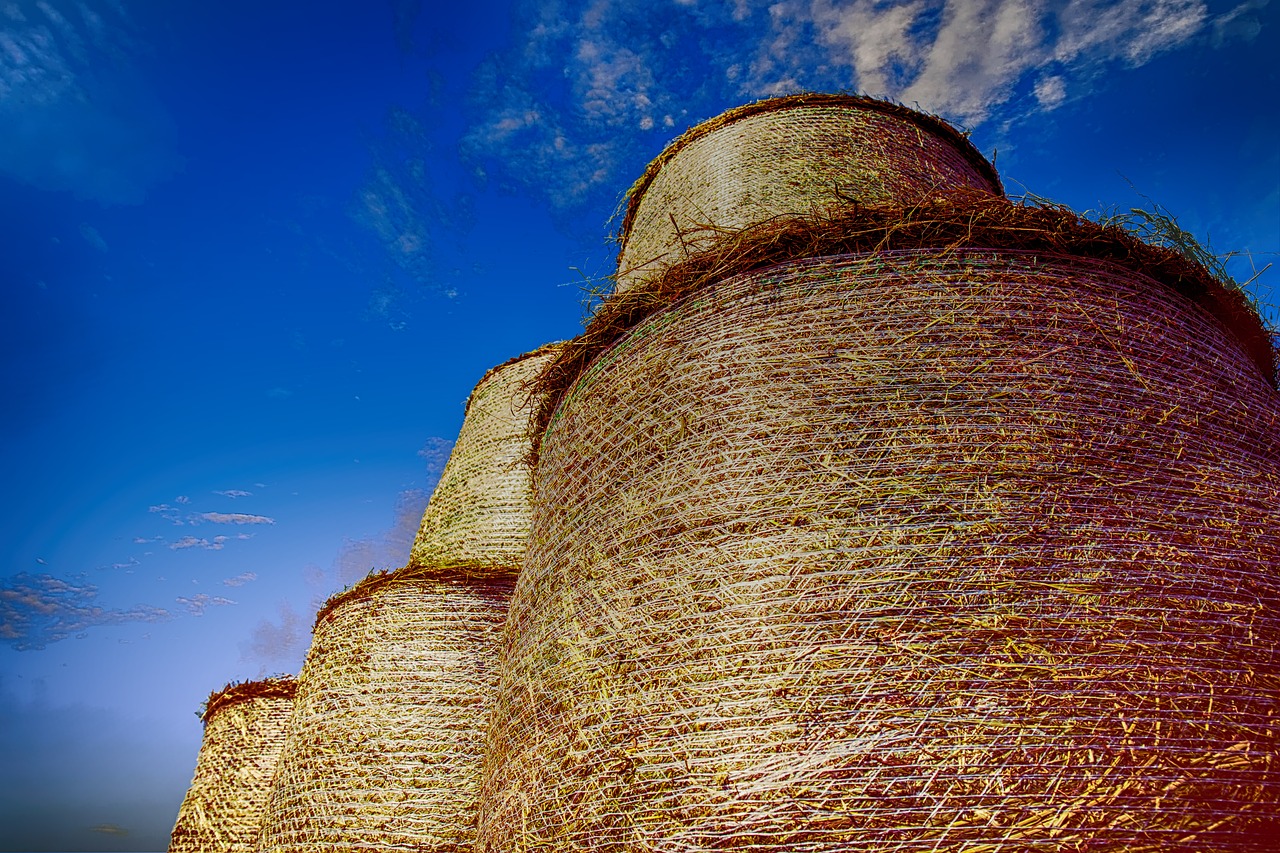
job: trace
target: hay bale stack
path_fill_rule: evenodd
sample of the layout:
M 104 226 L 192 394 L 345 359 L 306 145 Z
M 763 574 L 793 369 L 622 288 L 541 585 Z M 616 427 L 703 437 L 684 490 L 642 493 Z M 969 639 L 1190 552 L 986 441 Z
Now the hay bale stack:
M 531 412 L 526 385 L 537 374 L 555 352 L 556 344 L 550 344 L 491 369 L 478 383 L 467 401 L 464 422 L 446 467 L 424 513 L 409 563 L 411 567 L 457 570 L 471 577 L 512 576 L 518 572 L 529 530 L 530 477 L 527 466 L 520 463 L 529 451 L 528 431 Z
M 292 678 L 282 677 L 231 685 L 210 695 L 200 716 L 205 729 L 193 779 L 178 814 L 168 850 L 173 853 L 246 853 L 253 850 L 294 703 L 296 684 Z
M 496 675 L 491 666 L 510 594 L 510 582 L 496 580 L 487 584 L 404 568 L 398 572 L 376 574 L 329 600 L 318 614 L 311 647 L 300 677 L 295 715 L 272 791 L 258 850 L 264 853 L 313 853 L 318 850 L 381 851 L 400 849 L 447 851 L 469 850 L 474 836 L 474 817 L 485 726 Z
M 1259 330 L 1224 323 L 1237 298 L 1178 260 L 1060 213 L 1002 209 L 936 211 L 930 224 L 889 216 L 895 240 L 915 226 L 924 248 L 793 260 L 733 277 L 621 296 L 595 317 L 594 353 L 566 353 L 559 365 L 577 380 L 564 389 L 541 442 L 531 543 L 510 610 L 483 784 L 478 849 L 486 851 L 933 851 L 1274 851 L 1280 799 L 1280 405 L 1268 359 L 1248 351 Z M 765 256 L 783 239 L 773 232 L 702 264 L 704 273 Z M 811 223 L 809 251 L 873 229 L 857 210 L 823 241 L 824 223 Z M 1038 235 L 1062 251 L 1021 251 L 1029 227 L 1060 226 Z M 1162 270 L 1160 282 L 1140 270 L 1143 257 Z M 999 248 L 965 248 L 964 236 Z
M 781 215 L 807 214 L 843 203 L 907 205 L 963 189 L 1002 193 L 1002 185 L 994 169 L 964 136 L 941 119 L 888 102 L 857 96 L 810 93 L 770 99 L 739 107 L 692 128 L 669 145 L 631 189 L 620 236 L 617 289 L 621 291 L 658 277 L 672 262 L 707 247 L 722 231 L 739 229 Z

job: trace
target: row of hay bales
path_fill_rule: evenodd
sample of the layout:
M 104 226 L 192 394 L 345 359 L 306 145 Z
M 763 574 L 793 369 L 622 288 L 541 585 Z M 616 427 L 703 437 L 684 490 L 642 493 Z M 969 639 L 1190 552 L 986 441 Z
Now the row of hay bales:
M 1245 301 L 1193 263 L 1057 209 L 1010 204 L 992 167 L 946 123 L 899 107 L 852 96 L 805 95 L 754 103 L 693 129 L 671 144 L 630 191 L 616 289 L 578 338 L 501 366 L 481 380 L 406 569 L 366 580 L 322 608 L 255 845 L 213 850 L 766 851 L 1272 851 L 1280 841 L 1280 415 L 1272 340 Z

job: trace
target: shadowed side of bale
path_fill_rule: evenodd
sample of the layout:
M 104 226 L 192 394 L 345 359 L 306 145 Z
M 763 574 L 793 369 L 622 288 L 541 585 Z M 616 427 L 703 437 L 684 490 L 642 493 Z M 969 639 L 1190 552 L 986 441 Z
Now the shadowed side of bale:
M 410 567 L 454 569 L 473 577 L 513 576 L 518 572 L 529 530 L 530 477 L 528 467 L 520 463 L 529 451 L 528 429 L 531 413 L 526 386 L 553 354 L 557 345 L 551 344 L 494 368 L 480 380 L 468 401 L 464 422 L 445 469 L 425 511 L 410 557 Z
M 1003 192 L 995 171 L 965 138 L 941 120 L 894 104 L 862 97 L 812 94 L 771 99 L 736 109 L 692 129 L 668 146 L 632 190 L 621 235 L 617 287 L 620 292 L 657 277 L 674 261 L 708 247 L 716 230 L 735 230 L 781 215 L 804 215 L 841 203 L 908 205 L 961 190 Z
M 392 849 L 463 851 L 471 848 L 481 748 L 496 675 L 492 666 L 498 634 L 510 594 L 510 586 L 497 581 L 487 586 L 426 577 L 405 570 L 374 576 L 335 597 L 321 610 L 299 685 L 296 711 L 272 791 L 258 850 L 271 853 L 311 853 L 324 850 L 381 851 Z
M 193 780 L 180 808 L 168 850 L 172 853 L 247 853 L 254 849 L 294 701 L 295 682 L 288 677 L 229 686 L 211 695 L 202 715 L 205 730 Z
M 561 403 L 542 442 L 531 544 L 503 636 L 502 671 L 482 785 L 478 848 L 485 851 L 928 851 L 1273 851 L 1280 783 L 1280 397 L 1235 337 L 1203 307 L 1136 271 L 1053 253 L 918 250 L 787 263 L 703 288 L 648 318 L 593 361 Z

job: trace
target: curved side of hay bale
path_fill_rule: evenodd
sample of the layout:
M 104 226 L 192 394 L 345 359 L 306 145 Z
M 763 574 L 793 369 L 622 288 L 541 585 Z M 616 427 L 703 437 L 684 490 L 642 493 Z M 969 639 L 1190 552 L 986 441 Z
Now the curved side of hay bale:
M 529 529 L 530 481 L 528 467 L 520 463 L 529 452 L 529 420 L 536 407 L 530 405 L 528 385 L 555 352 L 557 344 L 547 345 L 490 370 L 478 383 L 468 400 L 464 422 L 439 482 L 424 513 L 408 566 L 460 572 L 472 577 L 514 576 L 519 570 Z
M 257 850 L 267 853 L 312 853 L 317 850 L 376 851 L 398 849 L 466 851 L 472 844 L 481 752 L 496 673 L 493 668 L 499 631 L 510 595 L 509 582 L 465 583 L 403 570 L 374 576 L 331 600 L 321 612 L 299 684 L 295 717 L 284 748 Z
M 883 851 L 1272 851 L 1280 823 L 1280 398 L 1229 331 L 1204 307 L 1137 272 L 1109 263 L 1026 251 L 886 252 L 794 262 L 705 287 L 644 321 L 594 360 L 562 402 L 542 444 L 530 547 L 503 636 L 501 677 L 482 782 L 480 851 Z
M 282 677 L 229 686 L 211 695 L 201 714 L 205 729 L 193 779 L 181 806 L 170 840 L 169 853 L 247 853 L 254 848 L 294 702 L 296 683 L 292 678 Z
M 692 129 L 669 145 L 631 190 L 621 234 L 616 288 L 621 292 L 657 277 L 673 262 L 707 248 L 721 231 L 734 231 L 777 216 L 811 214 L 837 204 L 911 204 L 965 189 L 1000 194 L 1003 188 L 993 168 L 964 137 L 940 119 L 887 102 L 857 96 L 803 95 L 767 100 L 733 110 Z

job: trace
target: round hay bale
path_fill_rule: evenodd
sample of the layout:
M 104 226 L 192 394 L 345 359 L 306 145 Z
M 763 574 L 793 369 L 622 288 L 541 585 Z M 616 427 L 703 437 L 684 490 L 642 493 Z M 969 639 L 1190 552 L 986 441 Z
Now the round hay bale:
M 1032 851 L 1274 851 L 1280 826 L 1280 397 L 1241 342 L 1204 304 L 1121 264 L 1039 251 L 918 249 L 799 260 L 706 285 L 639 321 L 594 358 L 560 402 L 540 446 L 532 538 L 503 637 L 502 668 L 482 786 L 478 849 L 486 851 Z
M 549 344 L 489 370 L 476 386 L 468 399 L 463 424 L 440 480 L 425 510 L 409 562 L 409 567 L 455 570 L 476 578 L 517 575 L 529 532 L 530 479 L 528 467 L 520 463 L 529 452 L 529 423 L 532 412 L 527 386 L 555 352 L 557 344 Z
M 210 695 L 201 714 L 205 730 L 192 783 L 181 804 L 168 850 L 172 853 L 247 853 L 254 848 L 287 726 L 293 709 L 296 684 L 292 678 L 281 677 L 226 686 Z
M 313 853 L 318 850 L 383 851 L 396 849 L 466 851 L 472 845 L 482 746 L 496 675 L 492 665 L 510 593 L 510 583 L 498 580 L 485 584 L 405 568 L 396 572 L 376 574 L 329 600 L 318 614 L 311 647 L 299 680 L 295 716 L 281 758 L 257 849 L 263 853 Z
M 770 99 L 739 107 L 694 127 L 676 139 L 655 159 L 630 191 L 620 235 L 617 286 L 619 292 L 658 277 L 674 261 L 705 248 L 725 233 L 786 214 L 809 214 L 838 203 L 908 205 L 963 189 L 1003 193 L 997 172 L 963 135 L 939 118 L 884 101 L 859 96 L 810 93 Z

